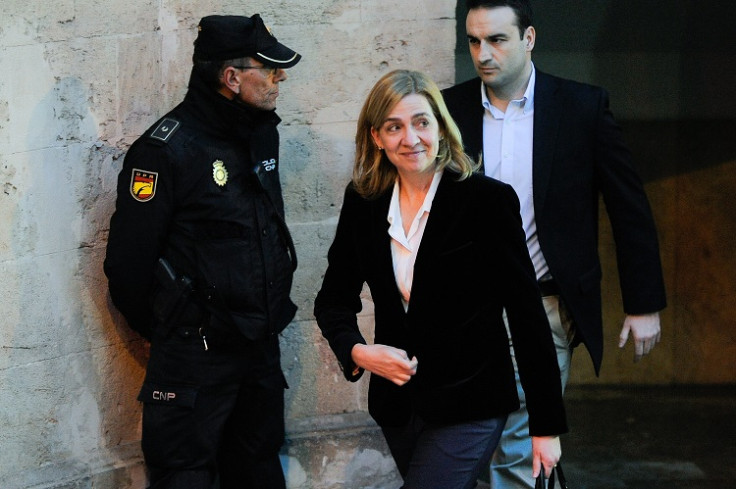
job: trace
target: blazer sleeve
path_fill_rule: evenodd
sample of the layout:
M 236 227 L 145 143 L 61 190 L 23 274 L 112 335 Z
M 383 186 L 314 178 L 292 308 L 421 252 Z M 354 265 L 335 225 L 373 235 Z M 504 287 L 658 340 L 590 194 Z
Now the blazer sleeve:
M 623 140 L 621 131 L 609 108 L 609 98 L 607 92 L 601 88 L 597 102 L 596 159 L 597 179 L 613 231 L 624 309 L 627 314 L 643 314 L 659 311 L 666 306 L 665 290 L 656 229 L 651 209 L 640 178 L 634 167 L 630 153 Z
M 557 435 L 567 432 L 566 416 L 563 401 L 560 374 L 550 327 L 542 301 L 533 265 L 529 255 L 522 225 L 518 198 L 510 186 L 503 186 L 506 190 L 496 211 L 499 223 L 498 234 L 505 237 L 501 242 L 498 257 L 504 268 L 502 293 L 521 383 L 525 393 L 529 420 L 529 433 L 534 436 L 546 436 Z
M 360 296 L 365 280 L 362 272 L 358 241 L 358 227 L 366 223 L 357 215 L 362 199 L 349 185 L 345 193 L 335 236 L 328 252 L 328 265 L 321 287 L 315 299 L 314 314 L 320 329 L 332 349 L 347 380 L 356 381 L 362 376 L 363 370 L 359 370 L 353 375 L 356 368 L 351 353 L 355 344 L 367 344 L 358 327 L 357 314 L 363 309 Z

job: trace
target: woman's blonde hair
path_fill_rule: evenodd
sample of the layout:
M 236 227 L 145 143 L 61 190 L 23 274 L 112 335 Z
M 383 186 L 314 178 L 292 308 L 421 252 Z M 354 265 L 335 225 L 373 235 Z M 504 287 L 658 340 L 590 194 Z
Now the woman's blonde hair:
M 393 108 L 407 95 L 418 94 L 426 98 L 439 125 L 440 140 L 438 152 L 435 161 L 436 170 L 448 168 L 457 172 L 461 180 L 467 178 L 476 168 L 476 164 L 464 153 L 461 135 L 457 125 L 451 117 L 438 87 L 428 76 L 421 72 L 406 70 L 396 70 L 388 73 L 379 79 L 370 92 L 363 106 L 358 120 L 355 140 L 356 148 L 352 182 L 359 194 L 366 198 L 376 197 L 394 184 L 397 172 L 395 167 L 375 144 L 371 134 L 371 129 L 379 130 Z

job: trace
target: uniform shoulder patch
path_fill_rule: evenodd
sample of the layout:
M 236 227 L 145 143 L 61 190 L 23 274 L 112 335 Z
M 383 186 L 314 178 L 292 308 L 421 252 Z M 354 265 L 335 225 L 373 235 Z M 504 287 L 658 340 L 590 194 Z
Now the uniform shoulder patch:
M 155 194 L 158 176 L 159 173 L 133 168 L 132 171 L 130 186 L 130 193 L 134 199 L 140 202 L 146 202 L 152 200 Z
M 149 137 L 156 140 L 166 143 L 176 131 L 180 126 L 180 122 L 174 119 L 170 118 L 163 118 L 160 122 L 156 127 L 151 133 Z

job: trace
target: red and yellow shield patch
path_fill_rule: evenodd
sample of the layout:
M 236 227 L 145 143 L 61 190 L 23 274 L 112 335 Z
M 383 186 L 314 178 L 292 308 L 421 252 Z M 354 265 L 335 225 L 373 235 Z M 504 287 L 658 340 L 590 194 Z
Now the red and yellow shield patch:
M 133 198 L 141 202 L 145 202 L 150 200 L 154 197 L 156 188 L 158 173 L 133 168 L 130 187 L 130 192 Z

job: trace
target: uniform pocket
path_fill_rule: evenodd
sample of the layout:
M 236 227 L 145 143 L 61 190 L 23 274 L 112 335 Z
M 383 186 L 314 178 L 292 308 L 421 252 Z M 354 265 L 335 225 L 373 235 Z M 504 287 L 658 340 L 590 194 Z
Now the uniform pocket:
M 187 469 L 199 466 L 206 461 L 204 455 L 213 452 L 211 434 L 202 433 L 201 425 L 195 406 L 197 398 L 197 388 L 189 385 L 179 385 L 145 381 L 137 399 L 144 403 L 141 446 L 147 462 L 153 466 Z
M 197 388 L 192 386 L 164 384 L 147 381 L 143 385 L 138 396 L 138 401 L 149 404 L 176 406 L 186 408 L 193 408 L 196 402 Z
M 259 255 L 253 249 L 254 244 L 244 238 L 230 239 L 204 240 L 196 243 L 196 258 L 199 271 L 207 287 L 213 287 L 228 309 L 246 311 L 257 306 L 263 299 L 262 291 L 264 279 L 263 272 Z

